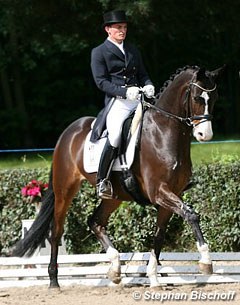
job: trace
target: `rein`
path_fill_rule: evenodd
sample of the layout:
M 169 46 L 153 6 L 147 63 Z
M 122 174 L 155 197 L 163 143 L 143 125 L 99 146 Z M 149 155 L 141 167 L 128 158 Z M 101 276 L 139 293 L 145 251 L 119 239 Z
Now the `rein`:
M 191 119 L 192 118 L 185 118 L 175 115 L 174 114 L 167 111 L 148 102 L 147 103 L 144 99 L 143 104 L 143 105 L 149 108 L 151 108 L 158 112 L 163 114 L 167 117 L 173 118 L 179 120 L 181 122 L 185 123 L 189 126 L 192 126 Z
M 180 122 L 184 123 L 188 126 L 193 127 L 195 127 L 200 124 L 207 121 L 211 121 L 213 117 L 211 114 L 196 115 L 194 116 L 186 117 L 182 117 L 174 114 L 152 104 L 144 100 L 143 101 L 143 105 L 149 108 L 151 108 L 158 112 L 162 113 L 163 114 L 167 117 L 179 120 Z M 216 83 L 215 86 L 211 89 L 206 89 L 202 87 L 196 83 L 192 82 L 191 81 L 186 91 L 186 96 L 185 101 L 184 103 L 188 101 L 189 99 L 190 94 L 191 90 L 191 86 L 195 86 L 202 90 L 206 92 L 211 92 L 217 89 Z M 194 121 L 201 121 L 196 124 L 195 125 Z

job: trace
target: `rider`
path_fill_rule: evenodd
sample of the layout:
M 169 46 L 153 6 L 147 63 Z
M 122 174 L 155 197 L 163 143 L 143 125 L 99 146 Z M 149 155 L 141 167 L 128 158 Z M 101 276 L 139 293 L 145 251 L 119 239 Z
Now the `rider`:
M 121 10 L 109 11 L 103 15 L 104 24 L 104 28 L 108 35 L 107 39 L 103 43 L 92 50 L 91 59 L 91 66 L 93 77 L 98 88 L 105 93 L 105 106 L 109 108 L 106 118 L 106 125 L 108 133 L 108 138 L 101 157 L 97 177 L 97 193 L 99 197 L 106 198 L 112 198 L 112 186 L 108 178 L 113 162 L 116 157 L 120 139 L 122 125 L 124 121 L 132 111 L 136 108 L 139 103 L 139 89 L 141 86 L 146 96 L 150 98 L 154 96 L 155 89 L 145 69 L 141 55 L 137 48 L 131 44 L 125 42 L 127 30 L 127 20 L 125 12 Z

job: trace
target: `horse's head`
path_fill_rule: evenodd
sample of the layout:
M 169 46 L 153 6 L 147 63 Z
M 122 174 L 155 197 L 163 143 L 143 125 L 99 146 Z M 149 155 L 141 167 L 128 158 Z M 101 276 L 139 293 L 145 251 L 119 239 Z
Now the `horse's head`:
M 214 104 L 218 96 L 217 93 L 217 87 L 216 82 L 222 71 L 223 71 L 224 67 L 222 67 L 211 72 L 204 70 L 206 69 L 201 68 L 195 73 L 189 87 L 188 103 L 187 104 L 188 110 L 193 128 L 193 135 L 197 141 L 210 141 L 213 135 L 212 126 L 211 120 L 212 118 L 211 112 L 212 114 Z

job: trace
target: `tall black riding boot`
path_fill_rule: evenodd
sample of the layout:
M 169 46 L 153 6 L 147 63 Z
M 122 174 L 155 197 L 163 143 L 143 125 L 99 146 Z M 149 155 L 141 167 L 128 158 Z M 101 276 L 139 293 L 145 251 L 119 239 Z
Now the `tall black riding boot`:
M 103 150 L 100 160 L 97 177 L 97 186 L 96 184 L 97 190 L 97 195 L 103 199 L 107 199 L 112 198 L 113 194 L 113 190 L 111 182 L 108 180 L 112 166 L 117 154 L 117 148 L 113 147 L 110 143 L 108 139 L 107 140 Z

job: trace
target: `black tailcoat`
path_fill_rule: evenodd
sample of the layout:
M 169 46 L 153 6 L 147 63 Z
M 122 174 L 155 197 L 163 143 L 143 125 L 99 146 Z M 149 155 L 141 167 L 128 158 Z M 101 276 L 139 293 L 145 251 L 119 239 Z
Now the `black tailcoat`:
M 107 39 L 103 43 L 92 50 L 91 59 L 91 67 L 94 79 L 96 84 L 99 89 L 105 92 L 105 105 L 110 101 L 112 97 L 126 98 L 127 86 L 135 86 L 142 87 L 152 83 L 144 67 L 141 55 L 137 48 L 131 44 L 124 42 L 124 46 L 125 56 L 118 47 Z

